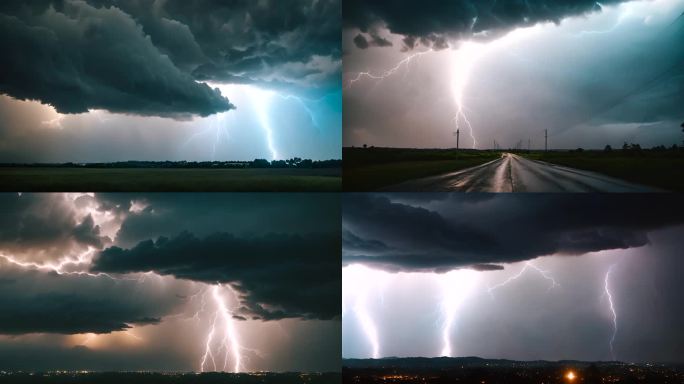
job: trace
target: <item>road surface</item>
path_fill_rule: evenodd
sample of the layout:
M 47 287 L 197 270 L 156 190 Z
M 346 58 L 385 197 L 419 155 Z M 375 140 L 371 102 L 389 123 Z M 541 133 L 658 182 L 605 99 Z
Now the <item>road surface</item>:
M 528 159 L 509 153 L 505 153 L 500 158 L 481 165 L 451 173 L 408 181 L 382 189 L 388 191 L 430 191 L 435 192 L 450 191 L 473 192 L 623 192 L 627 193 L 642 192 L 663 192 L 661 190 L 632 183 L 600 174 Z

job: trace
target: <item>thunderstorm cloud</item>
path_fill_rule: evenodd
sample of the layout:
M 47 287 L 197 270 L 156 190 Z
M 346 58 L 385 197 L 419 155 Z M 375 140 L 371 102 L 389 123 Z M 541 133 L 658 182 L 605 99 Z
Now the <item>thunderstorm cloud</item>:
M 437 49 L 442 49 L 448 46 L 447 40 L 465 39 L 475 37 L 493 38 L 516 28 L 529 26 L 544 22 L 560 23 L 561 19 L 600 10 L 603 6 L 622 2 L 627 0 L 608 0 L 600 3 L 592 0 L 542 0 L 526 1 L 466 0 L 446 1 L 434 0 L 422 1 L 418 4 L 411 0 L 384 1 L 380 0 L 350 0 L 343 2 L 343 18 L 345 28 L 357 28 L 371 37 L 371 41 L 376 42 L 381 38 L 377 31 L 378 27 L 384 27 L 392 33 L 405 36 L 403 41 L 405 48 L 412 49 L 419 43 Z M 370 44 L 362 33 L 353 40 L 358 48 L 365 49 L 371 46 L 389 46 L 393 44 Z
M 0 92 L 21 100 L 35 100 L 51 105 L 60 113 L 79 113 L 94 109 L 138 115 L 171 117 L 184 119 L 194 115 L 205 116 L 236 108 L 220 91 L 199 81 L 208 81 L 242 84 L 257 84 L 275 89 L 289 87 L 295 91 L 312 93 L 328 91 L 338 85 L 341 66 L 339 42 L 339 0 L 250 1 L 244 0 L 221 4 L 212 1 L 166 2 L 87 0 L 45 0 L 36 2 L 6 1 L 0 5 L 0 30 L 4 37 L 2 45 L 5 53 L 0 60 Z
M 640 247 L 649 244 L 649 232 L 659 229 L 684 224 L 684 206 L 678 196 L 666 195 L 646 202 L 640 195 L 598 196 L 569 196 L 557 195 L 511 196 L 496 195 L 473 199 L 459 196 L 417 195 L 396 194 L 392 195 L 358 194 L 343 197 L 343 264 L 359 263 L 390 271 L 432 271 L 441 272 L 461 268 L 484 270 L 502 269 L 502 265 L 554 254 L 567 255 L 580 255 L 597 251 Z
M 171 275 L 177 278 L 211 283 L 228 283 L 242 293 L 243 306 L 240 310 L 242 314 L 258 319 L 271 320 L 293 317 L 327 320 L 339 317 L 340 305 L 338 294 L 342 288 L 338 269 L 339 263 L 335 256 L 339 253 L 340 245 L 339 235 L 317 233 L 301 235 L 270 234 L 254 237 L 237 237 L 228 233 L 215 233 L 201 240 L 190 233 L 184 232 L 173 238 L 160 237 L 155 241 L 147 240 L 130 249 L 114 247 L 102 251 L 94 260 L 93 270 L 97 272 L 120 273 L 145 272 L 151 271 L 161 275 Z
M 279 371 L 327 371 L 339 369 L 341 288 L 340 262 L 339 197 L 332 194 L 120 194 L 29 194 L 7 193 L 0 196 L 0 369 L 16 369 L 197 370 L 205 339 L 213 317 L 212 289 L 219 283 L 225 303 L 240 334 L 247 369 Z

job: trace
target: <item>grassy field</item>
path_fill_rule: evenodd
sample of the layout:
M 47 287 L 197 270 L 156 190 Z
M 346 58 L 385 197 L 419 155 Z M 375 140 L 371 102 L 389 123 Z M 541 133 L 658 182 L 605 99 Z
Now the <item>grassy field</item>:
M 500 157 L 500 153 L 495 151 L 484 151 L 441 149 L 412 149 L 390 148 L 343 148 L 343 190 L 348 191 L 372 191 L 408 180 L 451 172 L 475 166 L 495 159 Z
M 125 191 L 172 191 L 176 192 L 193 191 L 242 191 L 246 192 L 275 191 L 341 191 L 340 169 L 223 169 L 123 168 L 78 168 L 6 167 L 0 169 L 0 190 L 5 191 L 39 192 L 104 191 L 110 192 Z
M 661 188 L 666 190 L 684 192 L 684 151 L 654 151 L 650 150 L 632 151 L 613 150 L 609 152 L 599 151 L 568 151 L 564 152 L 558 151 L 523 153 L 519 153 L 519 155 L 532 159 L 579 169 L 597 172 L 606 175 L 649 186 Z

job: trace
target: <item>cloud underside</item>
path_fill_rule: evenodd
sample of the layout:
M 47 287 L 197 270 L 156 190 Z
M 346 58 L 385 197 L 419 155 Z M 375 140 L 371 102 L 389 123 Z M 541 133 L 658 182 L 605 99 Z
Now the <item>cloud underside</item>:
M 404 36 L 404 48 L 411 49 L 420 44 L 437 49 L 447 48 L 449 40 L 465 39 L 474 37 L 485 38 L 493 38 L 519 27 L 524 27 L 543 22 L 559 23 L 564 18 L 598 11 L 605 5 L 619 3 L 626 0 L 610 0 L 599 3 L 591 0 L 542 0 L 526 1 L 464 0 L 448 1 L 432 0 L 424 1 L 419 4 L 411 0 L 384 1 L 380 0 L 351 0 L 343 2 L 343 12 L 344 26 L 348 28 L 358 28 L 362 32 L 353 41 L 358 48 L 364 49 L 370 46 L 390 46 L 384 38 L 378 35 L 378 28 L 386 28 L 392 33 Z
M 194 115 L 205 116 L 236 108 L 220 91 L 198 81 L 209 80 L 230 83 L 253 83 L 276 88 L 297 87 L 301 89 L 330 87 L 338 84 L 340 50 L 338 41 L 333 40 L 333 30 L 339 31 L 339 4 L 336 0 L 273 2 L 236 1 L 228 5 L 217 5 L 209 1 L 177 2 L 158 2 L 151 8 L 149 2 L 92 0 L 46 0 L 34 2 L 7 1 L 0 5 L 0 32 L 4 37 L 2 45 L 4 53 L 0 59 L 0 92 L 22 100 L 35 100 L 51 105 L 60 113 L 81 113 L 93 109 L 103 109 L 113 112 L 184 119 Z
M 343 206 L 343 264 L 359 263 L 390 271 L 441 272 L 461 268 L 470 268 L 480 270 L 501 269 L 504 264 L 528 260 L 547 255 L 578 255 L 605 250 L 639 247 L 649 244 L 648 232 L 666 227 L 684 224 L 684 204 L 674 196 L 665 195 L 656 199 L 641 195 L 596 196 L 554 196 L 550 195 L 530 196 L 491 196 L 484 200 L 455 197 L 438 200 L 428 207 L 430 196 L 424 202 L 417 197 L 397 194 L 388 196 L 376 195 L 345 196 Z
M 271 320 L 286 318 L 298 318 L 327 320 L 339 317 L 340 306 L 341 278 L 339 271 L 339 262 L 335 255 L 339 254 L 340 241 L 338 236 L 323 234 L 299 235 L 280 235 L 274 234 L 255 237 L 239 237 L 226 233 L 217 233 L 201 239 L 185 231 L 174 238 L 161 237 L 155 241 L 147 240 L 130 249 L 114 247 L 102 251 L 94 260 L 93 271 L 115 273 L 148 272 L 212 284 L 229 284 L 241 294 L 240 314 L 256 319 Z
M 175 296 L 144 289 L 145 287 L 131 281 L 116 281 L 102 277 L 93 277 L 85 275 L 60 275 L 14 268 L 0 261 L 0 307 L 4 308 L 0 313 L 0 334 L 11 335 L 34 333 L 76 334 L 81 333 L 107 333 L 125 330 L 135 325 L 154 324 L 159 322 L 162 317 L 168 315 L 180 302 Z

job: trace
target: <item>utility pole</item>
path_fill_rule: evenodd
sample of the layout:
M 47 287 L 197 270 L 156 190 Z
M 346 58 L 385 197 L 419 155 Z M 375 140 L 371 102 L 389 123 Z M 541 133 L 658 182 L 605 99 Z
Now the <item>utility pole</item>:
M 545 152 L 548 151 L 548 131 L 549 130 L 545 129 Z
M 457 141 L 456 145 L 457 144 L 456 148 L 458 151 L 459 147 L 460 131 L 460 129 L 456 129 L 458 130 L 455 132 L 456 139 L 457 137 Z
M 531 140 L 532 139 L 528 138 L 528 153 L 531 149 Z

